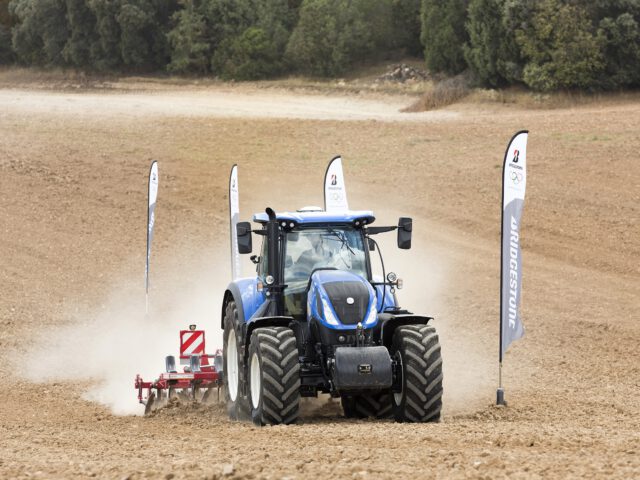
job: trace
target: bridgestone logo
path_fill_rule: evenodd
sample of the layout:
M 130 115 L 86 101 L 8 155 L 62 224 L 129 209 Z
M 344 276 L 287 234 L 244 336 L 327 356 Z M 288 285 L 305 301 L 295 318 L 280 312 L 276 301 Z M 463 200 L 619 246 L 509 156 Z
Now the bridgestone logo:
M 516 219 L 512 215 L 511 219 L 510 232 L 510 242 L 509 279 L 509 301 L 508 303 L 509 327 L 514 329 L 516 325 L 517 305 L 518 266 L 518 243 L 519 239 L 518 226 Z

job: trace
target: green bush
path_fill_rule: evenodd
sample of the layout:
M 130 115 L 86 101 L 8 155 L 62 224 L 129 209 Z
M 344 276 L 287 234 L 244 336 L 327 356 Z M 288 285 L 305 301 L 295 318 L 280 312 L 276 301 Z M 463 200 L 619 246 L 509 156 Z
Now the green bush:
M 11 43 L 11 28 L 12 24 L 9 12 L 9 6 L 10 0 L 0 0 L 0 64 L 4 64 L 12 62 L 14 60 L 14 56 Z
M 519 83 L 523 83 L 523 69 L 526 62 L 523 58 L 521 48 L 517 41 L 518 32 L 529 28 L 531 20 L 535 12 L 536 6 L 539 0 L 503 0 L 502 15 L 502 25 L 505 34 L 503 46 L 505 50 L 505 56 L 502 60 L 500 70 L 501 74 L 509 84 Z
M 69 33 L 64 0 L 12 0 L 9 5 L 10 14 L 16 19 L 16 24 L 12 30 L 12 46 L 19 59 L 23 63 L 31 65 L 64 65 L 63 50 L 67 42 Z
M 424 53 L 427 66 L 432 72 L 443 72 L 449 74 L 456 74 L 462 72 L 467 67 L 464 56 L 463 47 L 468 38 L 465 26 L 467 11 L 466 0 L 422 0 L 422 23 L 421 40 L 424 47 Z
M 11 32 L 9 27 L 5 25 L 0 23 L 0 64 L 5 64 L 10 63 L 14 60 L 13 52 L 11 44 Z
M 271 76 L 281 70 L 281 57 L 278 53 L 272 40 L 265 31 L 257 27 L 249 27 L 245 32 L 234 40 L 229 49 L 229 55 L 224 65 L 222 77 L 226 79 L 251 80 L 266 78 Z
M 634 86 L 640 86 L 640 29 L 638 23 L 631 14 L 625 13 L 615 18 L 604 18 L 600 23 L 598 35 L 602 45 L 603 53 L 606 64 L 601 76 L 601 83 L 604 88 L 614 88 Z
M 205 14 L 209 27 L 209 41 L 212 50 L 211 67 L 214 74 L 223 75 L 228 59 L 233 55 L 233 46 L 237 37 L 238 37 L 255 22 L 255 14 L 254 5 L 251 0 L 205 0 L 203 5 Z
M 590 89 L 597 87 L 600 74 L 603 68 L 604 63 L 599 41 L 592 31 L 592 25 L 583 9 L 575 5 L 565 4 L 560 0 L 543 0 L 537 6 L 528 29 L 517 31 L 517 39 L 527 63 L 524 68 L 523 77 L 526 84 L 535 90 L 546 91 L 577 88 Z
M 255 7 L 256 20 L 252 26 L 244 31 L 234 42 L 229 64 L 230 70 L 225 70 L 225 76 L 240 79 L 257 79 L 270 77 L 282 73 L 285 69 L 284 57 L 286 49 L 292 30 L 292 22 L 295 18 L 295 12 L 289 4 L 288 0 L 257 0 Z
M 76 67 L 91 68 L 95 54 L 91 51 L 97 47 L 98 38 L 96 32 L 96 18 L 85 0 L 66 0 L 66 15 L 69 27 L 69 36 L 63 50 L 63 55 L 65 62 Z
M 306 73 L 319 76 L 336 76 L 342 74 L 350 64 L 369 51 L 371 44 L 371 33 L 361 12 L 348 0 L 304 0 L 300 10 L 299 21 L 290 38 L 287 47 L 286 56 L 293 68 Z
M 471 0 L 468 12 L 468 19 L 466 27 L 469 35 L 469 42 L 464 49 L 464 53 L 467 63 L 474 74 L 482 83 L 495 87 L 502 84 L 506 81 L 501 74 L 499 65 L 503 55 L 503 49 L 502 44 L 506 34 L 502 21 L 501 10 L 502 4 L 501 0 Z
M 92 67 L 98 70 L 105 71 L 119 68 L 122 64 L 121 48 L 120 46 L 121 30 L 120 25 L 116 19 L 121 7 L 121 2 L 118 0 L 88 0 L 87 4 L 95 18 L 96 31 L 95 32 L 97 38 L 91 50 L 92 58 Z
M 420 14 L 421 6 L 421 0 L 392 0 L 391 9 L 391 23 L 392 33 L 389 42 L 392 47 L 404 49 L 406 53 L 415 56 L 420 56 L 424 53 L 420 38 L 421 28 L 421 18 Z
M 162 2 L 155 0 L 121 0 L 121 7 L 116 17 L 121 32 L 120 41 L 120 52 L 123 64 L 135 70 L 147 70 L 166 65 L 169 51 L 166 35 L 162 27 L 163 14 L 167 15 L 168 11 L 163 11 L 165 6 Z
M 522 61 L 515 38 L 515 31 L 512 26 L 514 20 L 511 14 L 515 2 L 508 0 L 471 0 L 468 12 L 467 30 L 469 35 L 469 43 L 465 45 L 464 52 L 467 63 L 475 77 L 483 84 L 493 87 L 498 87 L 521 80 L 521 66 Z
M 192 1 L 189 1 L 184 9 L 175 12 L 172 18 L 176 25 L 168 34 L 168 39 L 171 51 L 171 60 L 167 68 L 170 72 L 185 73 L 205 73 L 209 70 L 210 50 L 206 37 L 206 24 L 204 16 L 195 9 Z

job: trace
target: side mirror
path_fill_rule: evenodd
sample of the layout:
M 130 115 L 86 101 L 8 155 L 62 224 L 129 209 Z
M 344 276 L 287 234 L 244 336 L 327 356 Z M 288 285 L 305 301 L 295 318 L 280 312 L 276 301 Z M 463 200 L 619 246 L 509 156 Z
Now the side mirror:
M 375 241 L 370 238 L 368 238 L 368 247 L 370 251 L 375 251 Z
M 407 217 L 400 217 L 399 219 L 397 232 L 398 232 L 397 240 L 398 248 L 403 249 L 411 249 L 412 225 L 412 219 Z
M 252 252 L 252 239 L 251 226 L 250 222 L 239 222 L 236 226 L 238 248 L 239 254 L 247 254 Z

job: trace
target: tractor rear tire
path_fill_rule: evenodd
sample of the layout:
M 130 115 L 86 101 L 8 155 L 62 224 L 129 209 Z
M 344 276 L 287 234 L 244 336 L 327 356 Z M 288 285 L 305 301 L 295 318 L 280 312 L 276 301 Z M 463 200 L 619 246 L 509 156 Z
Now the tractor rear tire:
M 438 422 L 441 416 L 443 388 L 442 383 L 443 377 L 441 351 L 438 334 L 433 326 L 427 325 L 411 325 L 399 327 L 394 333 L 392 351 L 402 362 L 402 392 L 392 394 L 394 416 L 397 421 L 421 423 L 426 422 Z
M 252 420 L 257 425 L 291 424 L 297 420 L 299 412 L 300 392 L 299 357 L 296 338 L 293 331 L 286 327 L 269 327 L 255 329 L 251 336 L 248 361 L 249 365 L 249 396 Z
M 223 380 L 224 392 L 228 415 L 231 420 L 247 420 L 249 417 L 249 404 L 245 394 L 246 390 L 246 386 L 244 360 L 242 353 L 242 348 L 241 333 L 239 327 L 237 306 L 234 301 L 230 301 L 227 305 L 225 311 L 223 341 Z
M 391 418 L 393 414 L 391 395 L 389 392 L 377 392 L 368 394 L 354 395 L 342 395 L 341 402 L 344 414 L 346 418 L 369 418 L 384 419 Z

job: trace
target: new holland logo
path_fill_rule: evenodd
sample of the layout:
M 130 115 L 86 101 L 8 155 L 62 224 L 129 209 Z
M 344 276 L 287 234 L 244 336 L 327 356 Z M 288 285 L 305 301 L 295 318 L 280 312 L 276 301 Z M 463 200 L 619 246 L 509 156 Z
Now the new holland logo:
M 355 301 L 354 298 L 350 297 L 349 296 L 346 300 L 346 303 L 349 305 L 353 305 Z
M 516 149 L 514 152 L 514 154 L 512 162 L 514 163 L 518 163 L 519 159 L 519 150 Z
M 331 177 L 331 185 L 337 185 L 337 176 L 336 174 L 332 174 Z

